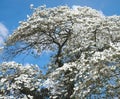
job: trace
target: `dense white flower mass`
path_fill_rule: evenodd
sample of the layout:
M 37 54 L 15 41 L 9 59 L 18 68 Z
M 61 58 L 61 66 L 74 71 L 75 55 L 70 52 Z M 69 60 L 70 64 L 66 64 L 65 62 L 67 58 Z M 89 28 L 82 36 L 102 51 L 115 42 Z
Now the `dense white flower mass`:
M 41 71 L 39 70 L 38 66 L 34 66 L 30 65 L 23 66 L 20 64 L 13 62 L 5 62 L 0 65 L 0 92 L 1 96 L 0 98 L 6 98 L 4 99 L 8 98 L 7 99 L 11 97 L 15 98 L 16 99 L 27 99 L 24 97 L 30 97 L 34 96 L 35 92 L 41 93 L 40 92 L 41 88 L 39 87 L 43 86 L 43 82 L 41 81 L 42 77 Z
M 79 6 L 71 8 L 67 6 L 62 6 L 51 8 L 47 8 L 45 6 L 34 8 L 33 14 L 25 21 L 20 22 L 20 25 L 8 39 L 6 45 L 9 50 L 9 46 L 14 46 L 18 43 L 20 43 L 23 45 L 15 48 L 17 49 L 12 49 L 12 54 L 18 54 L 24 52 L 31 52 L 36 50 L 38 54 L 42 53 L 44 51 L 52 51 L 56 53 L 53 55 L 50 64 L 48 64 L 48 71 L 46 75 L 42 75 L 37 67 L 31 66 L 22 66 L 16 63 L 5 63 L 1 64 L 1 76 L 0 80 L 1 82 L 0 93 L 2 93 L 1 97 L 8 97 L 6 96 L 15 97 L 19 93 L 20 97 L 26 97 L 27 99 L 31 98 L 36 99 L 45 99 L 46 97 L 52 99 L 83 99 L 88 98 L 92 99 L 97 98 L 101 98 L 99 99 L 105 98 L 112 99 L 116 97 L 120 97 L 120 16 L 105 16 L 100 12 L 88 7 L 79 7 Z M 4 74 L 3 72 L 7 72 Z

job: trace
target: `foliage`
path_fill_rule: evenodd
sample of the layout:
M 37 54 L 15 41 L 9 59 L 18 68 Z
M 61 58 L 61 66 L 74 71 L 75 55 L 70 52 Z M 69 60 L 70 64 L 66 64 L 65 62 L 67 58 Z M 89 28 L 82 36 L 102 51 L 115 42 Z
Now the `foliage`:
M 27 52 L 29 49 L 31 53 L 39 54 L 45 51 L 53 51 L 56 53 L 52 57 L 51 62 L 48 66 L 49 69 L 47 74 L 43 76 L 37 77 L 39 73 L 36 71 L 33 73 L 36 74 L 32 76 L 32 71 L 28 74 L 25 72 L 22 74 L 21 72 L 19 76 L 17 75 L 18 78 L 24 76 L 23 78 L 17 79 L 17 81 L 21 80 L 23 82 L 23 85 L 27 85 L 29 90 L 36 88 L 33 83 L 40 83 L 36 86 L 44 86 L 46 90 L 46 94 L 40 97 L 44 98 L 47 96 L 52 99 L 68 99 L 91 98 L 111 98 L 119 97 L 120 91 L 120 16 L 105 16 L 100 12 L 88 7 L 78 7 L 70 8 L 67 6 L 62 6 L 51 8 L 47 8 L 44 6 L 37 8 L 33 8 L 34 11 L 32 15 L 27 17 L 29 18 L 26 21 L 20 22 L 20 25 L 8 39 L 6 43 L 7 48 L 17 45 L 17 43 L 21 43 L 22 45 L 18 47 L 12 48 L 12 54 L 18 54 L 23 52 Z M 6 88 L 5 85 L 10 85 L 11 90 L 13 90 L 12 85 L 7 82 L 9 77 L 5 76 L 1 78 L 2 83 L 3 82 L 7 81 L 2 88 Z M 5 66 L 3 64 L 9 69 L 9 63 L 3 63 L 1 66 Z M 41 90 L 37 93 L 38 95 L 42 94 L 42 90 L 39 88 L 37 88 Z M 11 91 L 7 92 L 9 93 L 3 92 L 3 95 L 8 95 Z M 15 90 L 19 90 L 19 85 L 16 85 Z M 19 67 L 16 62 L 15 65 L 10 65 L 14 67 Z M 23 72 L 26 68 L 21 66 L 22 70 L 20 71 Z M 34 99 L 35 95 L 29 93 Z M 27 82 L 30 81 L 29 83 L 24 82 L 25 78 Z M 25 86 L 20 86 L 22 90 Z M 25 93 L 20 93 L 18 94 L 22 95 Z M 30 67 L 34 71 L 33 67 L 28 66 Z M 15 76 L 17 74 L 11 73 Z M 42 79 L 39 82 L 38 79 Z M 36 80 L 34 82 L 30 80 Z M 31 84 L 31 86 L 28 85 Z

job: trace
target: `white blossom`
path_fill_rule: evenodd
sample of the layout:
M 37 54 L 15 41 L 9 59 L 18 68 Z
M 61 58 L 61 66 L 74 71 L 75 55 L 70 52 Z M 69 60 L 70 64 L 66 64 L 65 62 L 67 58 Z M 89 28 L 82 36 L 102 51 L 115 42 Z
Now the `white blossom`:
M 49 97 L 53 99 L 58 99 L 56 98 L 65 99 L 67 98 L 72 99 L 78 99 L 91 98 L 95 96 L 103 98 L 113 98 L 119 95 L 120 91 L 119 89 L 120 83 L 120 40 L 120 16 L 105 16 L 101 12 L 96 10 L 89 7 L 85 7 L 75 6 L 71 8 L 67 6 L 62 6 L 51 8 L 47 8 L 45 6 L 34 8 L 33 14 L 29 16 L 29 18 L 25 21 L 20 22 L 20 25 L 8 39 L 5 46 L 9 47 L 17 45 L 18 42 L 23 45 L 19 47 L 14 47 L 18 49 L 12 49 L 12 54 L 18 54 L 24 52 L 36 53 L 38 55 L 45 51 L 51 51 L 55 53 L 52 56 L 51 61 L 48 65 L 48 71 L 46 75 L 42 76 L 38 68 L 34 66 L 29 65 L 23 66 L 20 64 L 13 62 L 8 62 L 1 64 L 2 70 L 3 75 L 8 69 L 12 69 L 16 70 L 17 74 L 10 75 L 2 77 L 1 81 L 6 83 L 1 87 L 0 91 L 4 93 L 6 87 L 10 90 L 14 89 L 17 90 L 24 88 L 28 91 L 33 92 L 36 90 L 42 94 Z M 9 84 L 11 80 L 15 80 L 14 82 L 15 86 Z M 42 80 L 35 80 L 40 79 Z

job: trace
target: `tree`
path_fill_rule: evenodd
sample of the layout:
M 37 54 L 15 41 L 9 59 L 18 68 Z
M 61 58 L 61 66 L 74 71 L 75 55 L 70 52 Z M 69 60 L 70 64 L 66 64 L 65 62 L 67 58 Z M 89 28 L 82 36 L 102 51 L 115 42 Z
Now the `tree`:
M 88 7 L 80 7 L 70 8 L 67 6 L 62 6 L 51 8 L 47 8 L 43 6 L 38 8 L 33 8 L 34 11 L 32 15 L 27 17 L 29 18 L 26 21 L 20 22 L 20 25 L 8 39 L 5 46 L 9 49 L 12 49 L 12 54 L 18 54 L 24 52 L 28 52 L 35 54 L 39 54 L 45 51 L 53 51 L 56 53 L 52 57 L 51 62 L 48 66 L 49 70 L 45 77 L 47 80 L 40 78 L 44 81 L 48 82 L 52 82 L 52 86 L 48 87 L 47 84 L 45 87 L 47 96 L 52 99 L 69 99 L 90 98 L 94 97 L 101 98 L 105 97 L 106 98 L 110 98 L 119 97 L 120 91 L 120 16 L 105 16 L 100 12 Z M 22 47 L 17 45 L 22 44 Z
M 19 64 L 14 62 L 5 62 L 0 65 L 0 74 L 1 72 L 0 77 L 0 98 L 8 98 L 13 99 L 11 98 L 20 99 L 43 99 L 44 96 L 47 97 L 49 92 L 48 91 L 45 87 L 44 89 L 45 84 L 42 83 L 46 83 L 45 82 L 43 78 L 43 76 L 38 66 L 33 66 L 28 64 L 24 66 L 21 65 L 23 64 Z

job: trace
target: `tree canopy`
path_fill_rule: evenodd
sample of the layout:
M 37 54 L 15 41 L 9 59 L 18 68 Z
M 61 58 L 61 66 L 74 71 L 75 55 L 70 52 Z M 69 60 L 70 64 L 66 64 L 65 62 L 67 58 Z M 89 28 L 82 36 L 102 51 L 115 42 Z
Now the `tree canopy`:
M 51 61 L 48 65 L 48 72 L 44 76 L 36 66 L 23 66 L 19 64 L 13 62 L 5 63 L 1 64 L 0 71 L 1 75 L 1 85 L 0 89 L 1 97 L 7 97 L 12 95 L 12 97 L 31 99 L 43 99 L 47 98 L 54 99 L 69 99 L 92 98 L 111 98 L 119 97 L 120 91 L 120 16 L 106 16 L 102 14 L 102 12 L 96 10 L 88 7 L 79 7 L 71 8 L 67 6 L 60 6 L 52 8 L 46 8 L 45 5 L 37 8 L 33 8 L 33 14 L 28 17 L 26 21 L 21 21 L 19 26 L 8 39 L 6 42 L 6 46 L 10 51 L 11 55 L 17 54 L 30 52 L 31 53 L 40 55 L 44 51 L 52 51 L 56 53 L 51 57 Z

